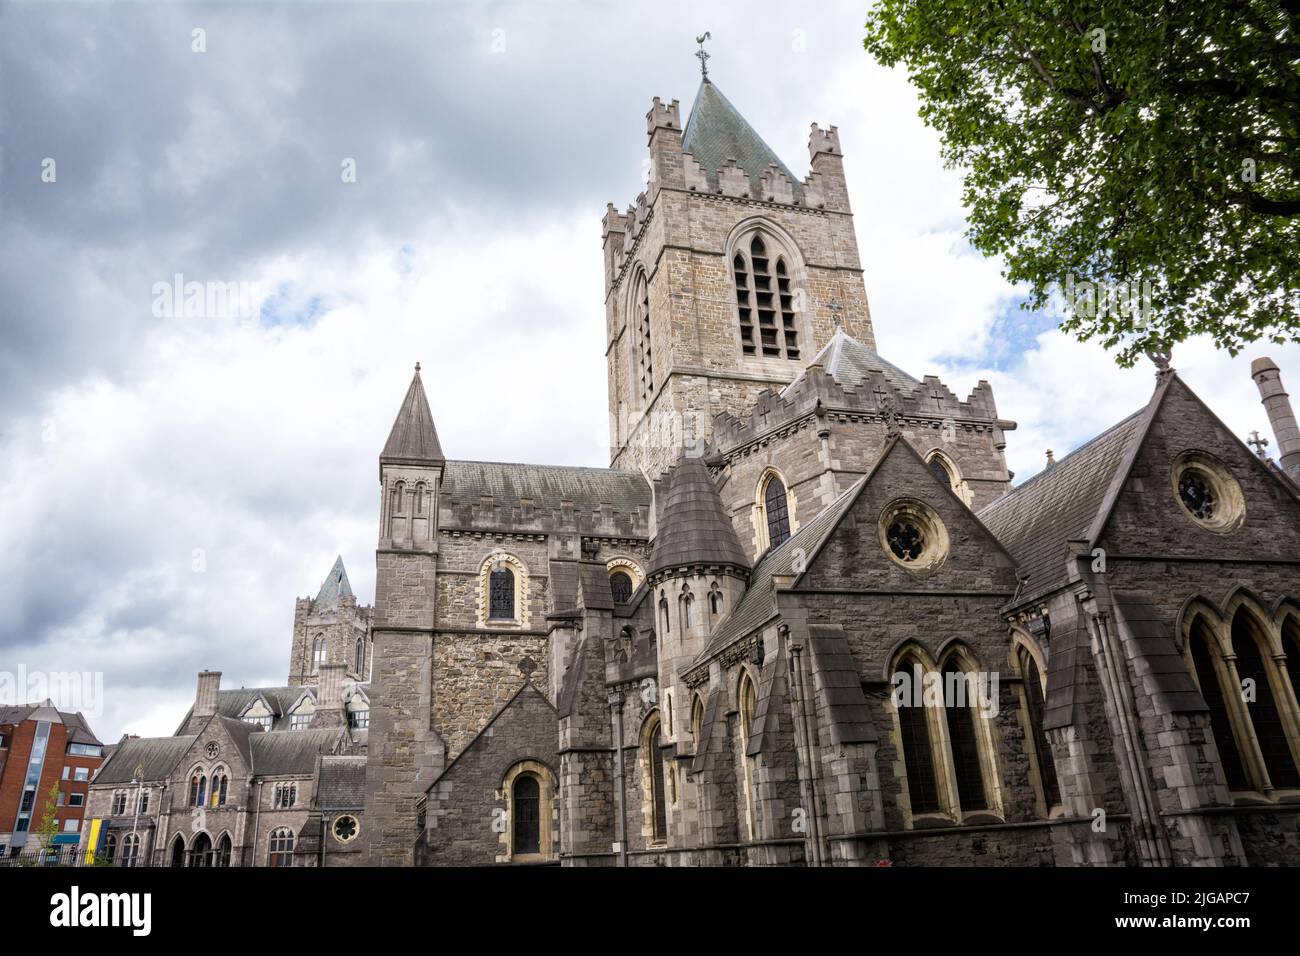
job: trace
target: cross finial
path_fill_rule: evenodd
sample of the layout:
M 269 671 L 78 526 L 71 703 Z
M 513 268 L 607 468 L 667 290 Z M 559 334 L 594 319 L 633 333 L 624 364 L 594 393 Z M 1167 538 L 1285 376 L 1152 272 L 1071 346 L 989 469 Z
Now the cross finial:
M 1260 436 L 1257 430 L 1253 430 L 1247 443 L 1254 448 L 1257 456 L 1262 460 L 1267 460 L 1267 454 L 1265 449 L 1269 443 L 1268 439 Z
M 838 329 L 842 327 L 842 318 L 840 314 L 844 307 L 838 301 L 832 300 L 827 307 L 831 311 L 834 326 Z
M 700 48 L 695 55 L 700 60 L 701 66 L 702 78 L 707 81 L 708 74 L 706 61 L 711 56 L 704 50 L 704 42 L 712 38 L 710 32 L 707 31 L 695 39 Z

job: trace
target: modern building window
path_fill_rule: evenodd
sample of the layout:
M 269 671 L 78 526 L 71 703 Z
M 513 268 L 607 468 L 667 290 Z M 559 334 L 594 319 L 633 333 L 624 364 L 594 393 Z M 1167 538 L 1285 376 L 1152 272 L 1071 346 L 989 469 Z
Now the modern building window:
M 84 782 L 89 780 L 89 768 L 79 767 L 74 769 L 73 780 L 76 782 Z
M 513 571 L 503 567 L 491 570 L 489 584 L 490 606 L 489 619 L 494 620 L 513 620 L 515 616 L 515 577 Z
M 69 798 L 68 807 L 80 807 L 84 806 L 85 800 L 85 794 L 81 793 L 70 793 Z
M 288 828 L 282 827 L 274 829 L 270 834 L 268 854 L 268 866 L 275 867 L 288 867 L 293 865 L 294 848 L 295 840 L 293 831 Z
M 538 779 L 531 774 L 524 773 L 516 777 L 513 787 L 512 807 L 513 813 L 513 840 L 512 853 L 517 854 L 535 854 L 541 852 L 540 833 L 540 787 Z

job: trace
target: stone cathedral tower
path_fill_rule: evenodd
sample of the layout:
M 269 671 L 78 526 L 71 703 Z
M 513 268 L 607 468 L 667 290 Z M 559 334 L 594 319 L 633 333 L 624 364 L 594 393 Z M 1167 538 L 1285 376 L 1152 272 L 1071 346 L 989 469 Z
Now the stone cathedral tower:
M 851 214 L 837 129 L 812 126 L 809 139 L 810 173 L 798 180 L 706 75 L 684 128 L 676 99 L 667 105 L 656 97 L 647 116 L 650 182 L 624 214 L 609 206 L 603 224 L 607 328 L 607 363 L 612 466 L 658 477 L 675 461 L 679 450 L 709 439 L 712 417 L 721 411 L 745 415 L 762 389 L 782 389 L 831 340 L 838 326 L 873 350 L 874 338 Z

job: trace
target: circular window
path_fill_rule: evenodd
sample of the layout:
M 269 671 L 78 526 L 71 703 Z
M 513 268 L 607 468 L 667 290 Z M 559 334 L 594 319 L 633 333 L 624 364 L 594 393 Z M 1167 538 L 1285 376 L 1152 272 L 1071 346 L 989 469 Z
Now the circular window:
M 349 842 L 356 837 L 359 831 L 359 823 L 355 816 L 345 815 L 337 818 L 333 825 L 333 834 L 338 841 L 344 843 Z
M 1217 533 L 1228 533 L 1239 527 L 1244 517 L 1244 497 L 1238 482 L 1218 459 L 1202 452 L 1184 452 L 1175 461 L 1171 477 L 1175 497 L 1183 511 L 1199 525 Z
M 881 515 L 879 531 L 883 548 L 894 562 L 913 573 L 927 573 L 938 567 L 948 555 L 949 541 L 945 526 L 933 508 L 916 499 L 902 499 L 887 506 Z

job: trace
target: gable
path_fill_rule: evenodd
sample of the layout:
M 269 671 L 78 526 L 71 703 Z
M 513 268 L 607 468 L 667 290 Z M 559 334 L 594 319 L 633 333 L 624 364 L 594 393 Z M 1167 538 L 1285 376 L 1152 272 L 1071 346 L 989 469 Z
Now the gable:
M 887 445 L 875 467 L 860 487 L 856 497 L 819 549 L 808 557 L 807 571 L 799 578 L 797 586 L 803 589 L 909 591 L 985 591 L 1010 595 L 1015 587 L 1014 563 L 1010 555 L 948 487 L 939 481 L 909 444 L 897 438 Z M 896 561 L 882 543 L 880 530 L 883 514 L 904 499 L 916 500 L 936 514 L 947 536 L 946 557 L 931 570 L 920 574 Z
M 1109 553 L 1150 557 L 1184 557 L 1204 559 L 1293 560 L 1300 552 L 1300 502 L 1284 481 L 1254 455 L 1176 375 L 1170 380 L 1134 453 L 1131 466 L 1115 489 L 1108 509 L 1099 516 L 1090 538 Z M 1179 456 L 1191 451 L 1206 453 L 1219 461 L 1240 486 L 1245 510 L 1240 526 L 1223 534 L 1202 527 L 1181 507 L 1174 486 L 1174 468 Z

